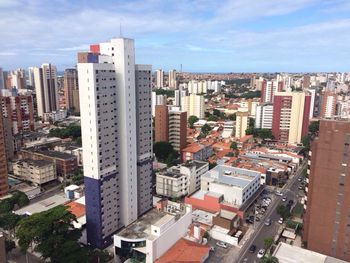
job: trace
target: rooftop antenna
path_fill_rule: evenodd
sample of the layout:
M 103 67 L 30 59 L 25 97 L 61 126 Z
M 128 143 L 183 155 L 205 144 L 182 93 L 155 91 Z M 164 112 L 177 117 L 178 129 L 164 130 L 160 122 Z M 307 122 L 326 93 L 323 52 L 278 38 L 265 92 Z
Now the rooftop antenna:
M 120 26 L 119 30 L 120 28 L 119 36 L 121 39 L 122 35 L 122 19 L 120 19 Z

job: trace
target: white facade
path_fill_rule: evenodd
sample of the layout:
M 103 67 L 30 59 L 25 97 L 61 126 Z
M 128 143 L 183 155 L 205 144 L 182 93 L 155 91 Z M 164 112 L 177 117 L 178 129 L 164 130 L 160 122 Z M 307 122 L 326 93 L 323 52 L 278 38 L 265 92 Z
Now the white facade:
M 316 93 L 316 89 L 308 89 L 308 91 L 311 95 L 310 108 L 309 119 L 312 119 L 314 114 L 315 101 Z
M 202 175 L 206 173 L 209 169 L 209 164 L 206 162 L 194 161 L 189 163 L 171 167 L 165 172 L 160 172 L 156 174 L 156 190 L 157 194 L 164 196 L 171 197 L 179 197 L 191 194 L 200 189 L 200 179 Z
M 192 221 L 192 211 L 190 206 L 180 204 L 168 201 L 166 211 L 156 212 L 153 210 L 141 217 L 140 220 L 131 225 L 114 236 L 114 245 L 117 251 L 121 248 L 126 249 L 135 250 L 144 255 L 144 262 L 149 263 L 153 263 L 175 244 L 179 239 L 185 236 Z
M 325 118 L 329 118 L 333 117 L 334 111 L 334 110 L 336 107 L 336 102 L 335 95 L 331 94 L 333 95 L 323 95 L 326 96 L 325 103 L 325 107 L 324 116 Z
M 189 96 L 185 96 L 181 98 L 181 107 L 182 111 L 186 111 L 187 113 L 187 117 L 192 116 L 192 115 L 196 116 L 200 119 L 204 118 L 205 106 L 204 100 L 204 96 L 202 95 L 190 94 Z
M 155 91 L 153 91 L 151 97 L 152 95 L 151 99 L 152 103 L 152 115 L 154 118 L 155 114 L 155 106 L 158 105 L 167 105 L 167 96 L 165 95 L 157 95 Z
M 67 110 L 65 109 L 61 109 L 61 110 L 49 112 L 43 114 L 43 120 L 46 122 L 50 122 L 54 123 L 55 122 L 64 120 L 67 116 Z
M 169 88 L 175 89 L 177 84 L 176 81 L 176 70 L 174 69 L 169 71 L 168 80 L 168 84 Z
M 273 104 L 265 104 L 263 105 L 259 105 L 257 106 L 255 124 L 255 128 L 270 129 L 272 129 L 273 108 Z
M 50 64 L 42 64 L 41 68 L 34 68 L 34 83 L 36 92 L 37 106 L 37 113 L 39 117 L 43 117 L 45 113 L 55 111 L 59 109 L 59 99 L 57 85 L 57 72 L 56 67 Z
M 156 69 L 156 80 L 155 87 L 158 88 L 163 88 L 164 84 L 164 73 L 162 69 L 158 69 L 157 71 Z
M 117 38 L 100 45 L 99 63 L 78 63 L 79 87 L 84 91 L 80 93 L 81 120 L 83 144 L 83 160 L 85 181 L 88 243 L 98 247 L 103 247 L 108 244 L 111 237 L 118 229 L 135 221 L 140 213 L 151 208 L 150 188 L 145 190 L 149 185 L 152 169 L 149 165 L 152 156 L 151 113 L 151 67 L 144 65 L 135 65 L 134 41 L 131 39 Z M 147 166 L 148 171 L 144 171 Z
M 28 70 L 28 85 L 32 87 L 35 87 L 34 80 L 34 67 L 29 67 Z
M 224 201 L 229 203 L 237 207 L 239 207 L 245 203 L 258 189 L 261 183 L 260 181 L 261 173 L 259 172 L 228 166 L 222 165 L 218 165 L 210 170 L 205 174 L 201 177 L 201 191 L 208 191 L 224 195 Z
M 248 112 L 237 112 L 236 115 L 236 119 L 235 136 L 237 138 L 241 138 L 245 136 L 246 135 L 246 131 L 248 127 Z

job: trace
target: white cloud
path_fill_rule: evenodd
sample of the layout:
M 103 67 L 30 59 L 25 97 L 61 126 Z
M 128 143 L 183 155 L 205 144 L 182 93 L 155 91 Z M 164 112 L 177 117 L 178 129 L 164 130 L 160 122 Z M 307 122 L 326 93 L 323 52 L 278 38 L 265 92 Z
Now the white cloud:
M 14 52 L 0 52 L 0 56 L 14 56 L 18 54 Z

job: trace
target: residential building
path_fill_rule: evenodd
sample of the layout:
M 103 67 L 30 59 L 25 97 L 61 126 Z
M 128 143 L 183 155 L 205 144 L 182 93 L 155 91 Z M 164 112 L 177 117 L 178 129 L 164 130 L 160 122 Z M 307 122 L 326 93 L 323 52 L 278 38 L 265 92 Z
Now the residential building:
M 64 73 L 64 91 L 66 107 L 67 110 L 78 113 L 80 112 L 79 97 L 78 75 L 78 73 L 76 69 L 66 69 Z
M 302 86 L 303 90 L 308 90 L 306 89 L 310 88 L 311 83 L 311 79 L 310 75 L 304 75 L 303 77 Z
M 315 118 L 317 118 L 321 116 L 322 106 L 322 100 L 321 87 L 316 86 L 312 86 L 308 91 L 311 95 L 310 109 L 310 113 L 309 117 L 310 119 Z
M 188 145 L 183 149 L 182 150 L 182 160 L 184 161 L 195 160 L 206 161 L 209 157 L 213 155 L 213 151 L 212 146 L 213 145 L 209 144 L 193 143 Z
M 81 122 L 82 128 L 84 179 L 86 198 L 87 240 L 88 244 L 94 247 L 102 248 L 108 246 L 112 241 L 112 237 L 119 229 L 132 223 L 143 213 L 152 208 L 151 184 L 152 176 L 152 135 L 151 102 L 151 65 L 135 65 L 134 39 L 115 38 L 107 42 L 92 46 L 94 52 L 99 51 L 98 63 L 78 63 L 78 70 L 79 88 L 85 92 L 80 92 L 80 104 L 85 106 L 86 110 L 81 112 Z
M 13 136 L 14 135 L 29 131 L 34 131 L 34 114 L 33 99 L 31 95 L 24 95 L 12 94 L 11 96 L 1 97 L 0 100 L 2 109 L 3 117 L 9 120 Z
M 269 103 L 265 104 L 258 105 L 256 111 L 255 128 L 270 129 L 272 129 L 273 108 L 273 104 Z
M 169 141 L 172 146 L 173 146 L 174 150 L 179 151 L 186 147 L 187 141 L 186 143 L 187 135 L 187 112 L 182 111 L 178 109 L 169 109 L 169 133 L 168 131 L 169 137 Z
M 168 96 L 164 95 L 159 94 L 158 96 L 154 90 L 152 93 L 152 116 L 155 117 L 155 109 L 156 105 L 167 105 L 167 97 Z
M 183 96 L 181 99 L 181 107 L 182 111 L 186 111 L 187 112 L 187 116 L 189 117 L 193 115 L 198 117 L 200 119 L 204 118 L 205 105 L 204 101 L 204 97 L 203 95 L 191 94 L 188 96 Z
M 155 86 L 157 88 L 163 88 L 164 86 L 164 73 L 162 69 L 158 69 L 158 71 L 157 69 L 155 73 L 156 77 L 156 81 Z
M 169 71 L 168 80 L 168 84 L 169 88 L 174 89 L 176 88 L 177 84 L 176 76 L 177 78 L 177 73 L 175 69 Z
M 7 176 L 8 178 L 7 169 L 7 161 L 5 145 L 5 137 L 3 121 L 2 113 L 0 110 L 0 197 L 5 196 L 8 192 L 9 187 L 8 185 Z
M 26 83 L 25 74 L 25 70 L 20 68 L 10 72 L 9 73 L 7 77 L 8 78 L 7 80 L 9 84 L 8 87 L 10 89 L 15 89 L 17 90 L 26 89 Z
M 322 94 L 322 98 L 321 117 L 324 118 L 330 118 L 334 117 L 336 113 L 337 97 L 336 93 L 328 91 L 327 91 Z
M 43 160 L 36 160 L 24 159 L 13 163 L 13 171 L 14 175 L 24 180 L 29 181 L 35 184 L 40 186 L 53 181 L 57 179 L 55 163 L 51 161 Z
M 114 241 L 115 253 L 122 258 L 126 258 L 140 262 L 153 263 L 158 259 L 180 239 L 185 236 L 192 221 L 192 211 L 189 205 L 167 201 L 161 201 L 157 205 L 157 209 L 154 209 L 145 214 L 136 221 L 126 227 L 121 231 L 114 235 Z
M 35 90 L 34 75 L 34 67 L 29 67 L 28 70 L 28 85 L 31 89 Z
M 221 133 L 222 138 L 226 139 L 230 138 L 233 134 L 233 132 L 235 128 L 234 121 L 225 121 L 223 126 L 223 130 L 222 135 Z
M 222 165 L 218 165 L 210 170 L 205 174 L 201 176 L 201 190 L 204 191 L 215 192 L 213 193 L 223 194 L 223 200 L 228 203 L 237 207 L 241 206 L 259 189 L 260 185 L 260 172 L 253 171 L 229 166 Z
M 270 102 L 270 103 L 274 102 L 274 96 L 276 92 L 278 92 L 282 91 L 283 87 L 283 82 L 281 81 L 271 80 L 273 81 L 268 81 L 264 80 L 262 83 L 261 96 L 261 102 L 263 103 Z
M 178 198 L 187 195 L 191 195 L 196 191 L 200 189 L 200 180 L 201 176 L 209 170 L 209 163 L 200 161 L 192 161 L 180 165 L 171 167 L 164 171 L 161 171 L 156 174 L 156 190 L 157 194 L 168 197 Z
M 156 105 L 155 108 L 155 128 L 154 126 L 155 132 L 155 142 L 165 141 L 169 141 L 169 121 L 168 106 L 164 105 Z
M 333 257 L 341 259 L 350 262 L 349 241 L 350 226 L 349 222 L 350 212 L 349 214 L 350 200 L 348 197 L 350 194 L 350 147 L 350 122 L 346 121 L 328 120 L 320 120 L 319 136 L 312 142 L 309 154 L 308 168 L 307 172 L 308 176 L 305 190 L 307 194 L 305 198 L 304 207 L 306 210 L 304 217 L 304 222 L 303 239 L 308 249 Z
M 275 139 L 283 142 L 287 142 L 290 144 L 296 144 L 300 143 L 302 138 L 307 134 L 308 130 L 309 120 L 310 106 L 311 96 L 303 92 L 278 92 L 274 94 L 273 114 L 272 129 L 272 133 Z
M 180 151 L 186 146 L 187 118 L 187 113 L 179 110 L 175 108 L 168 108 L 168 106 L 160 105 L 156 105 L 155 124 L 155 142 L 166 141 L 170 143 L 176 151 Z
M 77 168 L 77 157 L 73 155 L 61 152 L 48 150 L 32 150 L 22 149 L 19 153 L 19 155 L 21 159 L 41 160 L 46 160 L 55 163 L 56 171 L 57 175 L 60 176 L 66 177 L 66 176 L 75 172 Z
M 237 138 L 241 138 L 245 136 L 246 135 L 246 131 L 248 127 L 248 117 L 249 113 L 247 112 L 237 112 L 236 115 L 236 120 L 235 133 L 235 137 Z
M 0 66 L 0 90 L 5 89 L 5 82 L 3 70 Z
M 67 118 L 67 110 L 65 109 L 59 109 L 61 110 L 57 110 L 49 112 L 43 114 L 43 121 L 53 123 L 57 122 L 62 121 Z
M 45 113 L 58 110 L 59 108 L 58 97 L 57 78 L 57 74 L 56 67 L 51 64 L 42 64 L 41 68 L 34 68 L 34 80 L 36 93 L 37 109 L 37 114 L 39 117 L 43 117 Z

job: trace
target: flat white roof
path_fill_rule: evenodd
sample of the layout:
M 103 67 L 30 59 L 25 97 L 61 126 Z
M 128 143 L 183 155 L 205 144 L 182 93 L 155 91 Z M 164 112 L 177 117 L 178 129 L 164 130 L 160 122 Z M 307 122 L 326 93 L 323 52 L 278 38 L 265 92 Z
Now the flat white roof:
M 35 213 L 39 213 L 45 211 L 46 211 L 57 206 L 62 205 L 66 203 L 70 200 L 63 195 L 55 195 L 39 202 L 31 204 L 15 211 L 14 212 L 15 214 L 22 215 L 24 214 L 31 215 Z
M 252 182 L 256 177 L 260 176 L 260 172 L 230 166 L 224 165 L 217 165 L 217 166 L 210 170 L 201 177 L 209 179 L 209 181 L 215 182 L 221 184 L 225 184 L 238 187 L 240 188 L 244 188 Z M 231 173 L 229 174 L 226 173 Z
M 280 263 L 311 263 L 309 262 L 316 263 L 346 263 L 346 261 L 344 261 L 334 258 L 309 250 L 294 246 L 281 242 L 280 242 L 277 247 L 273 255 L 278 258 L 279 262 Z

